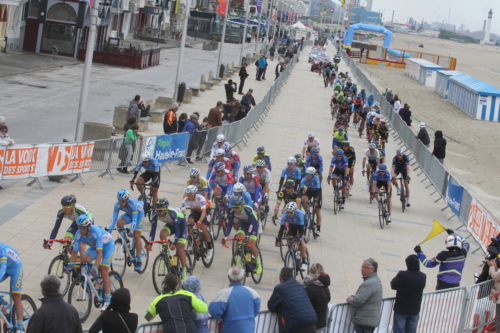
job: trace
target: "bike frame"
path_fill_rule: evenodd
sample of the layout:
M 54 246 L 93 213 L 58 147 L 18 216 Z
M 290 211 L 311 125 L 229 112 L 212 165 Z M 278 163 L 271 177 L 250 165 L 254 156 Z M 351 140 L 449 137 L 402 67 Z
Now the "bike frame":
M 99 302 L 103 302 L 104 300 L 102 296 L 96 288 L 92 282 L 92 278 L 89 274 L 89 270 L 93 267 L 93 263 L 79 263 L 77 264 L 85 267 L 85 270 L 83 271 L 81 276 L 85 278 L 84 288 L 83 293 L 84 291 L 83 301 L 86 301 L 87 294 L 88 290 L 90 290 L 89 297 L 92 297 L 92 292 L 99 298 Z M 76 263 L 70 263 L 67 265 L 73 266 L 77 265 Z
M 9 317 L 11 317 L 15 316 L 15 313 L 13 313 L 13 306 L 14 308 L 11 292 L 1 291 L 0 292 L 0 299 L 3 298 L 2 294 L 9 296 L 9 301 L 7 306 L 2 306 L 6 308 L 8 308 L 7 309 L 9 313 Z M 7 318 L 3 312 L 4 311 L 0 311 L 0 331 L 1 329 L 1 322 L 3 321 L 7 324 L 9 328 L 12 328 L 14 325 L 10 318 Z M 29 321 L 31 317 L 23 307 L 23 310 L 24 314 L 27 314 L 29 318 L 27 320 L 18 322 L 18 324 L 24 325 L 25 324 Z

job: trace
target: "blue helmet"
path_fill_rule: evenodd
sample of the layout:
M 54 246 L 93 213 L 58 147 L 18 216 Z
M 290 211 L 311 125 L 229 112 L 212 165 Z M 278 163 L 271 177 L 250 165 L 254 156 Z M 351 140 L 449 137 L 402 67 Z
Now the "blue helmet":
M 223 162 L 217 162 L 214 166 L 214 170 L 219 171 L 221 171 L 225 169 L 225 163 Z
M 226 147 L 225 150 L 225 155 L 231 155 L 232 153 L 232 147 L 230 146 L 228 147 Z
M 79 228 L 83 227 L 87 227 L 92 225 L 91 220 L 88 215 L 84 214 L 85 215 L 80 215 L 76 221 L 76 223 Z
M 379 166 L 379 170 L 383 170 L 383 171 L 387 170 L 387 165 L 385 164 L 380 164 Z
M 245 199 L 241 196 L 233 196 L 231 199 L 231 204 L 233 207 L 234 208 L 243 206 L 245 203 Z
M 254 167 L 251 165 L 245 165 L 243 169 L 244 173 L 246 173 L 250 172 L 250 173 L 254 171 Z
M 311 154 L 317 154 L 319 152 L 318 149 L 319 148 L 313 147 L 310 149 Z
M 124 189 L 123 189 L 119 191 L 118 191 L 117 195 L 117 199 L 120 200 L 124 200 L 129 199 L 130 195 L 128 191 Z
M 295 154 L 294 156 L 296 159 L 297 160 L 301 159 L 302 157 L 302 155 L 300 154 Z
M 344 155 L 344 151 L 341 149 L 337 149 L 336 151 L 336 155 L 339 156 Z
M 265 151 L 266 151 L 264 147 L 258 147 L 257 149 L 257 153 L 265 153 Z

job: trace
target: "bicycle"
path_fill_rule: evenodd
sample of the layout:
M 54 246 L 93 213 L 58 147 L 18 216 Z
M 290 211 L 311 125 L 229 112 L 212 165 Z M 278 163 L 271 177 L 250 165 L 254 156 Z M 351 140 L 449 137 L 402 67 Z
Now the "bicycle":
M 402 206 L 402 212 L 404 213 L 406 206 L 406 198 L 405 189 L 404 180 L 401 176 L 400 178 L 396 178 L 396 182 L 399 181 L 400 183 L 400 188 L 399 186 L 400 192 L 400 199 Z
M 73 241 L 62 239 L 53 239 L 45 240 L 44 238 L 43 242 L 44 248 L 49 242 L 53 243 L 55 242 L 61 244 L 59 254 L 55 256 L 52 260 L 49 265 L 48 274 L 52 274 L 58 277 L 61 281 L 61 292 L 62 296 L 65 296 L 69 288 L 71 282 L 74 276 L 78 276 L 78 270 L 79 266 L 75 266 L 75 269 L 72 269 L 69 274 L 65 274 L 65 268 L 70 261 L 71 256 L 68 252 L 68 248 Z M 81 258 L 77 257 L 77 262 L 79 262 Z
M 304 273 L 301 269 L 301 261 L 300 246 L 301 240 L 299 237 L 287 236 L 287 238 L 276 239 L 280 242 L 284 239 L 286 239 L 288 248 L 287 252 L 285 256 L 285 262 L 284 260 L 285 267 L 289 267 L 293 269 L 293 275 L 294 279 L 299 273 L 302 279 L 309 274 L 310 264 L 310 260 L 308 249 L 306 249 L 306 255 L 307 269 Z
M 305 213 L 305 217 L 307 226 L 307 231 L 305 235 L 304 236 L 304 240 L 306 244 L 309 242 L 311 234 L 312 234 L 313 238 L 317 240 L 316 228 L 317 224 L 315 220 L 315 215 L 316 215 L 315 211 L 314 200 L 310 201 L 307 203 L 308 207 Z
M 94 278 L 90 272 L 93 268 L 93 263 L 89 262 L 84 263 L 69 263 L 68 267 L 79 265 L 84 268 L 82 275 L 74 279 L 69 289 L 68 296 L 68 303 L 73 305 L 77 310 L 81 323 L 85 322 L 88 318 L 90 314 L 92 306 L 92 300 L 95 307 L 100 308 L 104 302 L 104 293 L 102 277 Z M 114 271 L 110 271 L 108 274 L 111 281 L 111 295 L 116 289 L 123 288 L 123 282 L 119 274 Z
M 263 272 L 259 274 L 255 273 L 255 270 L 257 266 L 256 259 L 252 254 L 250 250 L 250 246 L 246 244 L 246 238 L 237 238 L 230 238 L 225 241 L 237 241 L 236 249 L 232 257 L 231 262 L 231 266 L 237 266 L 243 268 L 245 272 L 242 282 L 241 281 L 242 285 L 245 285 L 246 279 L 251 274 L 252 279 L 256 284 L 260 283 L 262 278 Z M 262 266 L 263 262 L 262 256 L 260 250 L 258 250 L 260 260 Z M 229 247 L 225 244 L 223 245 L 227 248 Z
M 190 230 L 187 237 L 187 251 L 189 254 L 193 254 L 192 269 L 193 271 L 197 262 L 201 259 L 204 266 L 208 268 L 212 265 L 214 257 L 213 254 L 210 260 L 206 259 L 206 253 L 208 249 L 207 243 L 204 237 L 203 237 L 201 229 L 198 227 L 197 223 L 188 223 L 188 227 Z M 211 240 L 212 249 L 214 249 L 214 240 L 213 236 L 209 233 Z
M 363 119 L 361 119 L 359 125 L 358 129 L 359 137 L 360 138 L 361 138 L 363 134 L 366 121 Z
M 171 255 L 169 246 L 172 242 L 169 240 L 150 241 L 149 244 L 153 244 L 156 243 L 160 244 L 160 252 L 153 262 L 152 277 L 154 287 L 157 293 L 161 295 L 162 291 L 162 287 L 164 278 L 167 273 L 172 273 L 178 276 L 181 283 L 182 266 L 181 266 L 179 258 L 177 254 Z M 192 263 L 189 253 L 184 250 L 186 258 L 186 277 L 191 276 L 194 269 Z
M 342 208 L 342 179 L 336 178 L 332 178 L 333 186 L 334 190 L 333 195 L 334 193 L 334 214 L 336 215 L 338 210 L 340 212 Z M 339 185 L 340 182 L 340 187 Z
M 264 200 L 264 197 L 263 199 L 263 205 L 262 203 L 259 207 L 260 213 L 260 219 L 262 223 L 262 230 L 264 230 L 267 222 L 267 218 L 269 214 L 269 209 L 268 200 Z M 260 236 L 258 240 L 260 243 Z
M 335 103 L 332 107 L 331 109 L 332 119 L 333 121 L 337 116 L 337 115 L 339 108 L 340 107 L 338 103 Z
M 150 221 L 151 221 L 151 217 L 153 212 L 154 212 L 154 208 L 152 204 L 152 195 L 151 184 L 147 183 L 133 183 L 131 186 L 131 190 L 134 191 L 133 185 L 140 185 L 142 186 L 142 190 L 140 195 L 138 199 L 138 201 L 142 202 L 145 216 L 147 216 Z M 149 190 L 149 194 L 145 194 L 147 189 Z
M 17 319 L 12 298 L 12 294 L 10 292 L 0 291 L 0 332 L 11 333 L 16 333 L 14 326 L 16 325 Z M 33 314 L 37 309 L 36 304 L 30 296 L 26 294 L 21 294 L 21 302 L 23 306 L 23 317 L 21 323 L 20 323 L 26 331 L 26 329 L 29 321 Z M 5 296 L 9 296 L 8 303 L 4 298 Z
M 214 209 L 213 209 L 210 221 L 211 221 L 209 228 L 210 232 L 213 236 L 213 240 L 217 240 L 222 229 L 223 233 L 227 224 L 226 210 L 227 210 L 226 204 L 221 197 L 215 197 L 217 203 Z
M 373 170 L 369 169 L 371 170 L 366 170 L 367 176 L 367 184 L 369 189 L 370 197 L 370 204 L 372 203 L 373 199 L 372 194 L 373 180 Z
M 378 192 L 379 198 L 379 221 L 381 229 L 385 228 L 384 227 L 384 222 L 387 226 L 388 224 L 387 219 L 388 211 L 387 196 L 386 198 L 387 193 L 384 188 L 380 188 Z
M 111 232 L 114 230 L 118 230 L 118 235 L 115 241 L 115 248 L 112 261 L 112 265 L 117 268 L 117 272 L 119 273 L 120 277 L 123 277 L 125 273 L 127 267 L 135 266 L 138 264 L 135 253 L 135 241 L 130 233 L 132 231 L 128 228 L 118 228 L 112 229 L 105 228 L 106 231 Z M 143 274 L 147 267 L 149 259 L 149 252 L 146 248 L 147 241 L 145 237 L 141 234 L 142 248 L 142 252 L 140 256 L 143 258 L 142 262 L 142 266 L 141 270 L 137 271 L 139 274 Z M 132 238 L 132 241 L 128 238 Z

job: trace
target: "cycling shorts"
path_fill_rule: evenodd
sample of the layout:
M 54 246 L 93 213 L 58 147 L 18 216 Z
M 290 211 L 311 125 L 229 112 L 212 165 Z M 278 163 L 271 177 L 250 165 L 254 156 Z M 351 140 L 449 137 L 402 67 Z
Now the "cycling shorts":
M 142 231 L 144 227 L 144 212 L 139 212 L 138 217 L 138 224 L 133 231 L 139 230 L 137 231 Z M 124 218 L 126 222 L 125 221 L 125 225 L 133 223 L 132 222 L 132 217 L 130 214 L 126 213 L 120 216 L 120 218 Z
M 9 277 L 10 277 L 10 291 L 13 293 L 22 293 L 23 280 L 24 274 L 23 266 L 21 261 L 18 261 L 15 265 L 11 265 L 7 268 L 3 277 L 0 281 L 0 283 L 4 281 Z
M 142 177 L 144 181 L 144 183 L 146 183 L 152 179 L 153 179 L 156 173 L 147 171 L 140 175 L 141 179 Z M 160 184 L 161 173 L 159 171 L 158 173 L 158 177 L 156 181 L 150 183 L 151 187 L 155 188 L 159 188 Z
M 337 176 L 338 178 L 342 178 L 345 174 L 345 173 L 344 169 L 339 169 L 335 168 L 337 169 L 333 170 L 332 176 Z
M 192 218 L 193 219 L 195 223 L 200 220 L 201 216 L 201 212 L 196 210 L 191 210 L 191 212 L 188 218 Z M 209 222 L 207 218 L 210 215 L 211 211 L 209 207 L 207 210 L 206 208 L 206 215 L 203 221 L 202 220 L 202 224 L 207 225 L 209 225 Z
M 177 239 L 177 243 L 185 244 L 186 243 L 187 235 L 187 225 L 186 220 L 187 219 L 183 218 L 178 220 L 179 225 L 179 229 L 181 230 L 179 238 Z M 175 235 L 175 229 L 173 224 L 166 224 L 160 229 L 163 230 L 167 230 L 168 232 L 168 236 Z
M 303 228 L 304 232 L 303 230 L 304 234 L 308 231 L 305 231 L 306 226 L 295 225 L 289 224 L 288 229 L 287 235 L 289 236 L 296 237 L 300 237 L 300 229 Z
M 321 209 L 322 205 L 322 194 L 321 189 L 315 190 L 317 189 L 312 189 L 308 188 L 305 193 L 304 195 L 307 196 L 308 200 L 310 201 L 314 196 L 316 192 L 316 191 L 320 191 L 320 193 L 317 199 L 316 200 L 317 204 L 316 208 Z
M 406 165 L 401 166 L 395 165 L 394 171 L 397 177 L 401 172 L 403 179 L 406 179 L 408 175 L 407 174 L 407 169 Z
M 374 174 L 377 168 L 377 164 L 376 160 L 368 160 L 368 162 L 370 165 L 372 169 L 372 171 Z
M 67 230 L 65 234 L 65 237 L 70 237 L 73 241 L 75 236 L 75 235 L 78 230 L 78 225 L 77 227 L 76 221 L 73 221 Z M 94 225 L 94 221 L 95 220 L 91 219 L 91 224 Z
M 385 142 L 389 142 L 388 141 L 389 134 L 387 133 L 384 133 L 380 134 L 381 141 Z
M 377 190 L 378 189 L 379 189 L 383 187 L 384 187 L 387 193 L 387 196 L 390 197 L 391 195 L 391 194 L 388 189 L 388 183 L 390 183 L 391 182 L 383 181 L 378 180 L 376 183 Z
M 110 240 L 107 244 L 104 244 L 102 251 L 102 258 L 101 265 L 105 266 L 110 267 L 114 251 L 114 240 Z M 85 254 L 87 254 L 91 256 L 94 261 L 97 257 L 97 252 L 96 248 L 90 247 L 86 250 Z
M 214 190 L 219 190 L 221 193 L 222 198 L 227 192 L 227 186 L 221 186 L 217 184 L 214 186 Z
M 235 233 L 241 232 L 245 233 L 244 234 L 252 239 L 256 239 L 258 234 L 259 228 L 258 222 L 254 224 L 248 223 L 239 223 L 239 228 L 237 232 Z

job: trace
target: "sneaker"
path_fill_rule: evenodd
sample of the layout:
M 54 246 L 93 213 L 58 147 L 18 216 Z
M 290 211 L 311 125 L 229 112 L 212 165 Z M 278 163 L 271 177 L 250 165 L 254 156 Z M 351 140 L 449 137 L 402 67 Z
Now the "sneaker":
M 320 231 L 316 230 L 315 233 L 316 236 L 319 237 L 321 236 Z
M 101 312 L 103 312 L 107 309 L 110 304 L 109 302 L 104 302 L 101 308 Z
M 406 206 L 409 207 L 410 207 L 410 200 L 408 196 L 406 198 Z
M 349 190 L 349 196 L 352 196 L 352 187 L 350 187 Z
M 398 197 L 400 194 L 400 188 L 398 187 L 396 187 Z
M 257 264 L 256 266 L 255 273 L 259 275 L 261 274 L 263 269 L 261 264 Z
M 387 213 L 387 223 L 391 223 L 392 222 L 392 218 L 390 213 Z
M 134 268 L 134 271 L 138 272 L 141 271 L 142 267 L 142 262 L 140 262 L 136 264 Z
M 303 262 L 301 265 L 301 271 L 307 271 L 307 264 Z
M 214 250 L 212 249 L 207 249 L 205 256 L 207 260 L 210 260 L 212 258 Z
M 341 209 L 345 209 L 345 204 L 346 203 L 342 202 L 341 207 Z

